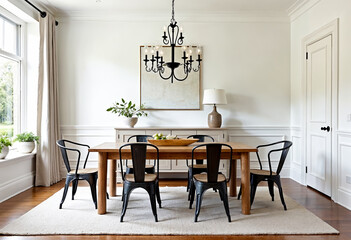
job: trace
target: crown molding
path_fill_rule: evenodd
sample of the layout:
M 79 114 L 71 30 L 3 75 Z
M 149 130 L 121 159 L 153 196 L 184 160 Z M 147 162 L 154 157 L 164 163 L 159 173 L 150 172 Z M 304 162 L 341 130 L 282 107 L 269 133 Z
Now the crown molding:
M 38 7 L 41 11 L 45 11 L 48 12 L 56 18 L 58 14 L 57 15 L 58 11 L 49 1 L 45 0 L 31 0 L 32 3 Z
M 310 9 L 320 2 L 322 0 L 297 0 L 287 11 L 288 15 L 290 18 L 290 22 L 293 22 L 305 13 Z
M 288 15 L 284 13 L 280 12 L 256 11 L 249 11 L 245 12 L 210 12 L 194 13 L 178 14 L 176 19 L 180 22 L 191 22 L 195 23 L 210 22 L 280 22 L 287 23 L 290 21 Z M 69 12 L 69 13 L 58 15 L 58 19 L 62 22 L 79 21 L 105 21 L 128 22 L 146 22 L 144 21 L 153 22 L 168 22 L 170 17 L 169 14 L 162 14 L 128 13 L 115 13 L 111 14 L 101 13 L 102 14 L 97 13 L 77 12 Z

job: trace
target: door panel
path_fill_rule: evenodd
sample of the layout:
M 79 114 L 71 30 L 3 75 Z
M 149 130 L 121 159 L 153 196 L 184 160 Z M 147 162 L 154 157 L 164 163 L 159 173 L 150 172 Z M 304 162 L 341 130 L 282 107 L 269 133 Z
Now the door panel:
M 307 185 L 308 185 L 329 196 L 331 195 L 331 132 L 320 129 L 331 125 L 331 66 L 331 36 L 328 36 L 308 46 L 307 47 L 308 54 L 307 65 L 307 128 Z

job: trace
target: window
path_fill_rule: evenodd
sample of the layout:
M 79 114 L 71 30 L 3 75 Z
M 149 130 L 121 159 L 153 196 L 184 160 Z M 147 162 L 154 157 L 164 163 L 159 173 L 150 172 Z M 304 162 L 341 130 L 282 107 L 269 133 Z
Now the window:
M 20 25 L 15 23 L 1 15 L 0 16 L 0 134 L 7 134 L 12 137 L 19 129 L 20 123 L 20 109 L 19 105 L 20 101 L 20 82 L 21 73 L 20 75 L 21 65 L 20 42 Z

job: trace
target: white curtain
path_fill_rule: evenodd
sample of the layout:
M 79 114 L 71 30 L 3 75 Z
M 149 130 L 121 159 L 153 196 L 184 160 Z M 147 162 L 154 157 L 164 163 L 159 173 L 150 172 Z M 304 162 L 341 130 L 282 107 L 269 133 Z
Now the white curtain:
M 40 143 L 37 148 L 36 169 L 36 186 L 49 186 L 61 180 L 62 178 L 60 172 L 60 161 L 59 150 L 56 145 L 56 141 L 60 136 L 59 126 L 58 85 L 58 70 L 57 66 L 55 20 L 50 13 L 44 18 L 40 18 L 40 51 L 39 68 L 38 91 L 37 131 L 40 138 Z

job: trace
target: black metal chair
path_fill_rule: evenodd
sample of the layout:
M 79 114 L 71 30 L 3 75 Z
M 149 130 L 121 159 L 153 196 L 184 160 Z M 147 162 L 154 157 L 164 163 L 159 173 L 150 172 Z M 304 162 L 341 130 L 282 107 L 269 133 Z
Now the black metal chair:
M 232 161 L 232 157 L 233 151 L 231 146 L 226 144 L 216 143 L 211 143 L 207 144 L 202 144 L 197 146 L 193 148 L 192 153 L 192 165 L 194 165 L 194 152 L 200 147 L 206 147 L 207 163 L 207 172 L 200 174 L 194 174 L 191 183 L 190 192 L 189 190 L 190 200 L 189 208 L 191 210 L 194 199 L 196 191 L 196 199 L 195 222 L 197 222 L 201 207 L 202 199 L 204 192 L 209 189 L 218 189 L 220 198 L 223 202 L 227 217 L 229 222 L 231 222 L 231 218 L 229 209 L 227 189 L 227 184 L 230 180 L 230 176 L 227 180 L 226 176 L 218 172 L 221 158 L 222 147 L 228 147 L 230 150 L 230 171 L 231 173 Z
M 83 168 L 79 168 L 81 153 L 79 149 L 66 147 L 66 143 L 83 147 L 90 148 L 89 145 L 78 143 L 71 141 L 62 139 L 55 141 L 61 150 L 62 156 L 67 172 L 65 185 L 62 199 L 60 204 L 59 209 L 61 209 L 66 197 L 69 185 L 72 181 L 72 199 L 73 201 L 77 190 L 79 180 L 85 180 L 89 183 L 94 204 L 96 209 L 97 207 L 96 183 L 98 176 L 98 168 L 86 168 L 87 161 L 89 156 L 89 152 L 88 151 L 84 163 Z M 67 151 L 72 151 L 78 153 L 77 163 L 75 169 L 71 169 Z M 107 198 L 109 198 L 108 195 L 107 193 Z
M 161 201 L 159 189 L 159 149 L 154 145 L 147 143 L 129 143 L 124 145 L 119 148 L 120 155 L 121 173 L 123 181 L 123 191 L 122 195 L 123 201 L 123 206 L 120 221 L 123 222 L 123 219 L 126 212 L 127 207 L 130 194 L 134 189 L 139 188 L 143 188 L 148 192 L 154 217 L 156 222 L 158 221 L 156 207 L 156 203 L 155 196 L 161 209 Z M 131 149 L 133 168 L 133 173 L 127 174 L 123 172 L 122 160 L 122 156 L 121 152 L 124 147 L 130 147 Z M 146 163 L 146 159 L 147 147 L 151 147 L 156 149 L 156 173 L 146 173 L 145 168 Z
M 130 142 L 134 137 L 136 141 L 137 142 L 148 142 L 148 139 L 153 137 L 150 135 L 133 135 L 128 138 L 127 142 Z M 146 164 L 145 167 L 145 171 L 148 173 L 155 173 L 155 166 L 156 162 L 155 159 L 153 165 L 149 164 Z M 133 165 L 128 165 L 128 160 L 125 160 L 126 172 L 126 174 L 132 174 L 133 172 Z
M 280 177 L 280 173 L 285 162 L 289 150 L 292 145 L 292 141 L 281 141 L 273 143 L 262 145 L 257 146 L 257 151 L 256 153 L 258 161 L 259 161 L 260 169 L 250 169 L 251 194 L 250 192 L 251 206 L 254 200 L 256 191 L 258 184 L 262 181 L 267 181 L 268 183 L 269 192 L 273 202 L 274 200 L 274 184 L 275 182 L 279 190 L 280 197 L 283 207 L 284 205 L 284 210 L 287 210 L 283 194 Z M 268 158 L 269 170 L 263 170 L 259 152 L 259 149 L 272 147 L 278 145 L 283 145 L 282 147 L 271 149 L 268 154 Z M 281 152 L 279 163 L 276 172 L 272 171 L 271 160 L 271 154 L 277 152 Z M 238 195 L 238 199 L 240 199 L 242 189 L 241 187 Z
M 189 191 L 190 187 L 191 180 L 194 174 L 197 174 L 202 173 L 207 171 L 207 165 L 205 164 L 203 159 L 197 159 L 196 162 L 193 166 L 188 163 L 188 160 L 186 160 L 186 162 L 188 169 L 188 176 L 187 191 Z M 199 139 L 198 142 L 206 142 L 207 139 L 207 142 L 214 142 L 214 138 L 212 136 L 206 135 L 191 135 L 186 138 L 190 139 L 188 138 L 194 138 Z

